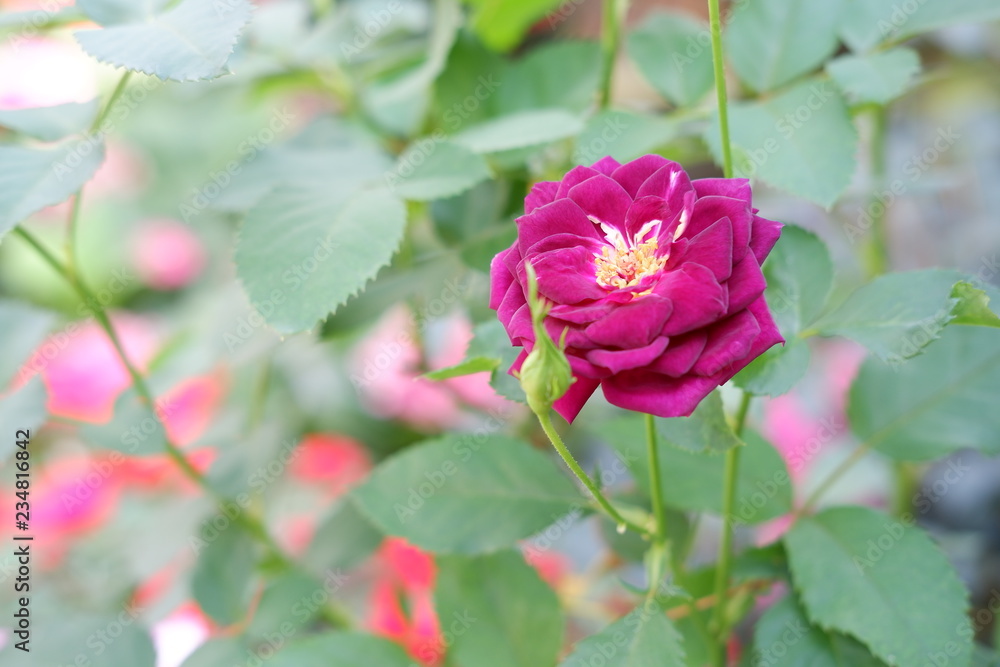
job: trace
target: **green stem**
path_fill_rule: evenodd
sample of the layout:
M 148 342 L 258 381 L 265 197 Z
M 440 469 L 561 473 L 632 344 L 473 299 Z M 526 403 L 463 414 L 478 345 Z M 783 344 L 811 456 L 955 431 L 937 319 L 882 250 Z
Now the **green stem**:
M 666 517 L 664 504 L 657 443 L 657 439 L 654 416 L 646 413 L 646 428 L 648 455 L 650 470 L 650 479 L 651 497 L 656 524 L 655 539 L 661 543 L 666 540 Z
M 626 17 L 630 0 L 603 0 L 603 21 L 601 41 L 603 59 L 602 63 L 600 95 L 600 108 L 605 110 L 609 107 L 612 95 L 613 73 L 621 37 L 622 27 Z
M 721 36 L 721 23 L 719 5 L 719 0 L 709 0 L 708 2 L 715 84 L 716 89 L 723 159 L 723 171 L 726 178 L 733 178 L 733 161 L 729 135 L 726 81 L 725 77 L 723 51 Z
M 872 112 L 873 123 L 870 150 L 872 174 L 872 180 L 875 192 L 869 202 L 868 211 L 871 221 L 871 228 L 861 253 L 864 268 L 869 278 L 873 278 L 886 272 L 889 267 L 889 253 L 888 234 L 886 226 L 887 204 L 878 198 L 878 194 L 885 187 L 886 177 L 886 130 L 888 118 L 886 107 L 878 106 Z
M 603 494 L 598 486 L 582 468 L 562 440 L 555 428 L 548 413 L 535 413 L 543 430 L 556 450 L 570 469 L 591 493 L 600 506 L 616 523 L 619 527 L 623 526 L 642 535 L 648 535 L 649 531 L 625 519 L 613 506 Z
M 716 632 L 717 642 L 715 646 L 714 663 L 717 667 L 725 667 L 727 651 L 728 630 L 726 619 L 727 596 L 732 562 L 733 521 L 740 454 L 743 446 L 735 446 L 726 451 L 724 469 L 723 512 L 724 525 L 720 544 L 715 583 L 715 605 L 711 627 Z M 744 391 L 735 418 L 734 431 L 738 437 L 742 434 L 752 395 Z
M 132 71 L 126 71 L 121 77 L 118 82 L 112 93 L 89 129 L 89 133 L 94 133 L 100 130 L 101 125 L 103 124 L 117 100 L 125 90 L 132 75 Z
M 156 418 L 162 422 L 162 417 L 156 410 L 156 403 L 147 383 L 129 358 L 106 312 L 79 275 L 75 274 L 55 257 L 37 238 L 21 227 L 16 227 L 14 231 L 36 251 L 51 267 L 65 279 L 92 311 L 94 318 L 105 332 L 131 379 L 137 393 L 152 409 Z M 274 540 L 261 520 L 255 516 L 245 513 L 237 513 L 235 520 L 267 549 L 271 558 L 287 569 L 294 569 L 295 565 Z M 185 475 L 221 506 L 226 500 L 210 485 L 206 479 L 190 462 L 179 447 L 164 435 L 166 453 Z M 329 603 L 323 610 L 324 619 L 335 627 L 350 627 L 350 620 L 345 612 Z

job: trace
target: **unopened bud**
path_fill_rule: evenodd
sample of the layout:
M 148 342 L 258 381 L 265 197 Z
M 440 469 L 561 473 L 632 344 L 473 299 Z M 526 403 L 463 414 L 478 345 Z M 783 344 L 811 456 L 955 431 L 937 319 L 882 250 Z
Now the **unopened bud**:
M 530 263 L 526 263 L 529 290 L 528 299 L 535 336 L 535 346 L 523 363 L 519 374 L 519 378 L 530 408 L 537 414 L 548 412 L 554 403 L 566 393 L 574 380 L 571 367 L 562 349 L 555 344 L 545 328 L 544 321 L 548 306 L 538 295 L 536 274 Z

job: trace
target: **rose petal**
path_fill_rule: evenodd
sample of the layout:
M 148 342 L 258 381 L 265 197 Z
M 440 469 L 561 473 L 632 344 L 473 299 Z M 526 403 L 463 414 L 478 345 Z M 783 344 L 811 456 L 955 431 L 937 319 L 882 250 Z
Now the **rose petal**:
M 606 317 L 591 324 L 583 331 L 597 344 L 621 348 L 640 347 L 650 344 L 656 336 L 660 335 L 663 327 L 673 311 L 673 306 L 669 300 L 655 294 L 649 294 L 635 299 L 631 302 L 612 309 Z
M 610 176 L 620 184 L 631 197 L 635 198 L 639 189 L 647 179 L 660 169 L 672 163 L 660 155 L 648 154 L 618 167 Z
M 513 249 L 509 248 L 495 255 L 491 262 L 490 273 L 491 278 L 489 308 L 496 310 L 513 282 L 514 277 L 502 262 L 506 256 Z
M 654 289 L 654 294 L 669 299 L 673 304 L 673 311 L 660 333 L 669 336 L 685 333 L 713 322 L 726 312 L 725 292 L 710 270 L 698 264 L 686 264 L 678 269 L 664 274 Z
M 664 336 L 658 336 L 648 346 L 623 350 L 613 350 L 599 349 L 591 350 L 586 353 L 586 359 L 596 365 L 606 368 L 612 373 L 618 373 L 624 371 L 646 366 L 662 354 L 668 345 L 669 339 Z
M 680 378 L 674 378 L 644 370 L 634 370 L 618 374 L 602 381 L 601 385 L 604 394 L 609 403 L 627 409 L 647 413 L 666 418 L 673 417 L 690 416 L 697 406 L 718 385 L 711 379 L 698 376 L 687 376 Z
M 645 224 L 652 221 L 659 221 L 650 235 L 645 236 L 643 240 L 660 237 L 661 227 L 671 222 L 671 213 L 666 201 L 659 197 L 647 196 L 636 200 L 630 205 L 626 214 L 625 223 L 626 237 L 630 240 L 634 238 Z M 660 250 L 666 250 L 661 245 Z
M 780 235 L 780 231 L 783 226 L 781 223 L 773 221 L 754 215 L 753 220 L 752 232 L 749 247 L 758 262 L 762 264 L 772 248 L 777 241 Z
M 679 377 L 689 372 L 698 359 L 705 347 L 708 337 L 704 331 L 698 331 L 672 338 L 665 352 L 648 366 L 649 370 L 673 377 Z
M 507 327 L 508 334 L 511 338 L 514 345 L 522 345 L 526 341 L 534 341 L 534 334 L 529 305 L 525 302 L 522 306 L 515 310 Z
M 568 199 L 558 199 L 552 203 L 538 208 L 530 214 L 517 218 L 516 222 L 518 229 L 518 242 L 522 255 L 536 243 L 555 234 L 570 234 L 583 238 L 601 239 L 597 229 L 577 204 Z
M 710 269 L 718 282 L 722 282 L 729 278 L 733 270 L 732 256 L 733 250 L 733 229 L 729 219 L 725 217 L 720 219 L 691 239 L 686 248 L 682 259 L 684 263 L 692 262 Z
M 713 376 L 731 367 L 738 361 L 743 359 L 748 355 L 752 345 L 760 333 L 760 328 L 754 316 L 749 311 L 744 310 L 710 327 L 708 331 L 708 340 L 704 350 L 690 372 L 704 376 Z
M 557 181 L 542 181 L 534 184 L 525 198 L 525 214 L 529 214 L 539 207 L 552 203 L 555 199 L 560 183 Z
M 549 317 L 558 319 L 573 324 L 588 324 L 604 317 L 617 305 L 613 302 L 603 301 L 586 305 L 555 305 L 549 313 Z
M 537 274 L 539 293 L 559 304 L 574 304 L 582 301 L 598 299 L 604 295 L 604 290 L 596 282 L 596 270 L 593 251 L 586 247 L 580 246 L 575 248 L 566 248 L 547 252 L 534 256 L 530 260 Z
M 568 197 L 577 203 L 588 217 L 601 223 L 612 225 L 620 230 L 624 230 L 625 216 L 633 200 L 619 184 L 608 176 L 598 175 L 573 187 L 569 192 Z
M 571 169 L 562 179 L 559 184 L 556 194 L 556 199 L 565 198 L 572 187 L 593 177 L 601 174 L 601 172 L 586 166 L 578 166 Z
M 731 276 L 726 284 L 728 290 L 729 300 L 728 313 L 734 313 L 745 308 L 752 302 L 762 295 L 766 287 L 766 281 L 755 256 L 752 252 L 746 254 L 742 260 L 734 267 Z
M 610 156 L 605 156 L 590 166 L 591 168 L 602 174 L 610 176 L 615 171 L 623 165 Z
M 526 304 L 526 299 L 523 292 L 523 288 L 520 283 L 513 280 L 507 291 L 502 298 L 497 308 L 496 307 L 498 318 L 509 330 L 509 325 L 515 312 L 521 307 Z
M 764 352 L 776 344 L 785 342 L 772 318 L 764 299 L 760 298 L 752 303 L 747 307 L 746 311 L 753 315 L 761 332 L 754 341 L 747 355 L 718 373 L 713 379 L 720 385 L 728 381 L 736 374 Z
M 568 423 L 572 423 L 588 400 L 600 384 L 600 380 L 577 376 L 565 395 L 555 401 L 552 408 L 565 419 Z
M 728 217 L 732 223 L 733 235 L 733 261 L 739 261 L 745 255 L 751 236 L 751 225 L 752 215 L 750 206 L 747 201 L 728 197 L 716 196 L 706 196 L 696 200 L 692 217 L 681 236 L 691 238 L 697 235 L 723 217 Z
M 657 196 L 666 200 L 671 211 L 676 213 L 684 209 L 685 195 L 693 191 L 689 177 L 679 164 L 673 162 L 669 162 L 656 171 L 641 185 L 635 196 L 639 198 L 646 196 Z
M 752 201 L 752 192 L 749 180 L 744 178 L 706 178 L 692 181 L 692 185 L 697 193 L 698 197 L 703 197 L 716 195 L 735 198 L 748 202 Z

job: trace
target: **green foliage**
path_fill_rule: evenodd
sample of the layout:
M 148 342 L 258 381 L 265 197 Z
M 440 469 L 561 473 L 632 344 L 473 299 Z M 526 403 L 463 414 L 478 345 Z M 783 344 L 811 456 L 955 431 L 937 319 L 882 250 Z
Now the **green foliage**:
M 236 255 L 237 272 L 250 299 L 272 327 L 283 333 L 292 333 L 309 329 L 363 288 L 391 258 L 401 242 L 406 222 L 406 211 L 403 203 L 385 190 L 376 188 L 348 194 L 335 187 L 322 187 L 290 186 L 277 189 L 247 215 L 239 238 Z
M 491 176 L 484 158 L 462 146 L 448 142 L 434 142 L 429 140 L 426 144 L 418 143 L 402 155 L 394 170 L 397 178 L 388 183 L 394 192 L 405 199 L 425 201 L 450 197 L 467 190 Z
M 53 148 L 25 148 L 14 146 L 0 146 L 0 164 L 4 164 L 4 172 L 0 176 L 0 238 L 33 213 L 66 200 L 94 175 L 104 158 L 104 143 L 98 139 L 69 139 Z
M 735 504 L 736 522 L 744 524 L 758 524 L 785 514 L 791 509 L 791 483 L 784 461 L 773 446 L 751 433 L 747 433 L 739 471 Z M 724 457 L 716 453 L 692 452 L 668 446 L 661 448 L 659 458 L 665 504 L 676 509 L 722 513 L 722 498 L 718 492 L 723 480 Z M 621 454 L 640 487 L 648 494 L 649 467 L 645 441 L 644 419 L 638 414 L 619 417 L 598 424 L 594 429 Z
M 1000 318 L 990 307 L 991 298 L 986 291 L 977 288 L 970 282 L 958 282 L 953 288 L 951 296 L 959 301 L 953 312 L 955 316 L 951 323 L 954 324 L 996 327 L 1000 327 Z M 995 295 L 998 290 L 992 290 Z
M 844 8 L 844 0 L 832 0 L 818 4 L 805 0 L 756 0 L 740 6 L 735 10 L 725 33 L 725 43 L 729 61 L 740 78 L 753 89 L 760 92 L 775 89 L 815 69 L 834 53 L 838 45 L 837 27 Z
M 19 430 L 36 431 L 44 422 L 48 416 L 46 405 L 48 398 L 48 393 L 41 377 L 36 375 L 23 386 L 0 397 L 0 418 L 4 423 L 15 424 Z M 14 452 L 16 440 L 10 438 L 0 444 L 0 460 L 6 460 L 9 455 Z
M 995 409 L 1000 390 L 1000 331 L 986 327 L 949 327 L 941 338 L 919 357 L 886 365 L 871 359 L 864 363 L 851 389 L 848 412 L 852 429 L 865 442 L 895 459 L 911 461 L 930 460 L 963 448 L 975 448 L 994 455 L 1000 453 L 996 434 L 1000 428 L 1000 416 Z
M 304 557 L 304 562 L 316 572 L 324 572 L 330 568 L 337 569 L 351 569 L 359 565 L 376 550 L 382 541 L 383 535 L 359 511 L 353 503 L 346 501 L 338 505 L 319 525 Z
M 75 33 L 76 38 L 85 51 L 104 63 L 154 76 L 164 80 L 191 81 L 210 79 L 228 73 L 226 64 L 241 31 L 250 18 L 251 6 L 246 0 L 221 0 L 212 3 L 199 0 L 185 0 L 179 4 L 155 14 L 121 9 L 121 3 L 93 3 L 91 12 L 99 6 L 102 18 L 115 18 L 115 25 L 98 30 L 86 30 Z
M 869 648 L 873 654 L 887 663 L 905 667 L 924 667 L 933 656 L 943 656 L 951 665 L 968 665 L 972 647 L 972 630 L 966 614 L 967 593 L 947 560 L 926 534 L 870 509 L 858 507 L 829 509 L 813 517 L 800 519 L 784 538 L 796 589 L 811 622 L 822 628 L 851 635 Z
M 496 50 L 506 51 L 514 47 L 532 24 L 542 18 L 550 11 L 558 8 L 562 0 L 464 0 L 473 7 L 472 28 L 485 44 Z
M 855 170 L 858 137 L 844 97 L 831 82 L 821 79 L 807 79 L 772 97 L 758 101 L 731 104 L 729 122 L 734 154 L 736 177 L 756 177 L 776 187 L 829 208 L 846 189 Z M 717 121 L 706 129 L 705 138 L 718 162 L 722 160 Z
M 811 667 L 884 667 L 884 663 L 872 656 L 865 647 L 852 638 L 836 632 L 828 633 L 816 626 L 811 624 L 800 604 L 793 595 L 788 595 L 765 612 L 756 625 L 754 635 L 753 655 L 763 662 L 778 667 L 790 667 L 807 664 Z
M 55 141 L 87 130 L 96 117 L 98 110 L 98 99 L 83 103 L 68 103 L 55 106 L 26 109 L 0 109 L 0 125 L 25 135 L 46 141 Z
M 708 26 L 683 15 L 663 13 L 654 13 L 629 34 L 627 43 L 628 53 L 638 66 L 646 79 L 667 99 L 678 107 L 692 106 L 704 97 L 713 84 L 713 67 Z
M 896 0 L 846 0 L 840 23 L 840 35 L 854 52 L 866 52 L 885 42 L 894 43 L 942 27 L 959 23 L 983 22 L 1000 17 L 1000 6 L 990 0 L 953 0 L 949 2 L 923 2 L 901 3 Z
M 583 122 L 575 115 L 563 109 L 554 108 L 517 112 L 498 117 L 496 119 L 480 123 L 461 132 L 454 137 L 455 141 L 478 153 L 495 153 L 520 148 L 539 146 L 579 134 L 583 129 Z
M 547 457 L 520 440 L 481 432 L 463 437 L 456 435 L 426 442 L 394 456 L 382 463 L 351 496 L 361 510 L 386 534 L 403 537 L 419 547 L 435 552 L 472 554 L 493 551 L 510 545 L 546 527 L 559 517 L 579 507 L 583 499 L 566 476 Z
M 622 162 L 629 161 L 651 152 L 675 139 L 678 133 L 676 124 L 663 117 L 637 114 L 625 111 L 607 110 L 592 116 L 578 138 L 574 159 L 577 164 L 591 164 L 605 155 L 609 155 Z
M 827 71 L 852 104 L 866 104 L 870 103 L 884 105 L 905 92 L 913 83 L 920 70 L 920 56 L 910 48 L 898 48 L 887 51 L 862 56 L 845 55 L 831 61 L 826 66 Z
M 216 622 L 223 626 L 234 624 L 246 616 L 251 593 L 251 582 L 257 561 L 257 544 L 254 538 L 241 527 L 230 522 L 227 527 L 193 538 L 193 543 L 197 543 L 198 560 L 192 575 L 192 592 L 201 609 Z
M 685 655 L 680 634 L 658 605 L 652 601 L 648 606 L 642 605 L 601 631 L 577 643 L 569 656 L 560 663 L 560 667 L 584 667 L 597 663 L 613 667 L 638 667 L 655 664 L 665 667 L 686 667 Z
M 158 13 L 169 4 L 169 0 L 77 0 L 76 4 L 90 19 L 101 25 L 113 25 L 127 23 L 153 21 Z
M 953 288 L 962 275 L 954 271 L 929 269 L 883 275 L 856 290 L 842 303 L 815 322 L 813 328 L 818 334 L 844 336 L 863 344 L 885 362 L 897 363 L 919 354 L 931 342 L 938 339 L 945 326 L 954 319 L 959 300 L 952 297 Z
M 553 665 L 562 645 L 564 621 L 555 593 L 524 560 L 520 553 L 508 550 L 472 558 L 448 555 L 439 559 L 435 603 L 443 630 L 448 632 L 453 639 L 448 655 L 454 667 L 475 667 L 488 664 L 492 667 L 519 667 L 523 665 Z
M 670 445 L 693 452 L 703 451 L 718 452 L 743 444 L 733 432 L 726 417 L 720 393 L 716 390 L 700 403 L 691 416 L 656 420 L 658 434 Z
M 824 308 L 833 284 L 833 264 L 826 246 L 815 234 L 797 226 L 785 225 L 782 234 L 763 267 L 767 283 L 765 298 L 779 328 L 786 341 L 784 347 L 773 347 L 738 374 L 734 380 L 737 385 L 754 394 L 776 396 L 787 392 L 806 372 L 810 358 L 808 345 L 797 336 L 817 318 Z
M 0 358 L 0 386 L 8 386 L 19 370 L 53 327 L 56 319 L 55 313 L 32 306 L 25 303 L 9 299 L 0 299 L 0 348 L 5 352 Z M 44 359 L 45 349 L 40 359 Z

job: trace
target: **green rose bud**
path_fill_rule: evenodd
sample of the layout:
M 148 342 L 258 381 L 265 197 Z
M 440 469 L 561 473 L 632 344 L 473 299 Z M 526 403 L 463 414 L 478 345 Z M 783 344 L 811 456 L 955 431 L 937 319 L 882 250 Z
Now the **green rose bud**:
M 554 402 L 565 394 L 575 379 L 568 361 L 562 349 L 564 340 L 557 346 L 544 327 L 544 318 L 551 305 L 538 297 L 536 273 L 530 263 L 526 263 L 529 290 L 528 299 L 536 341 L 534 348 L 524 361 L 519 374 L 519 378 L 530 408 L 537 414 L 548 413 Z

